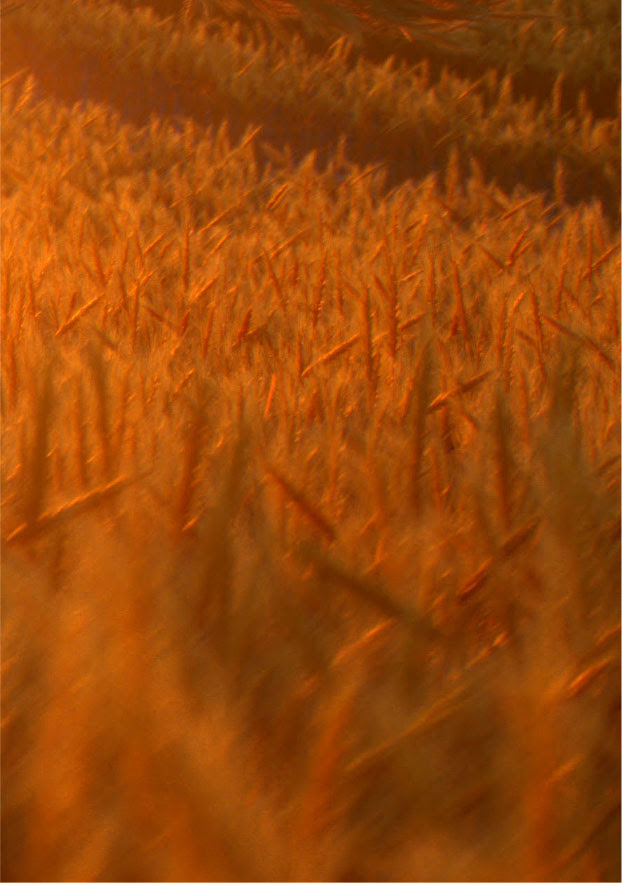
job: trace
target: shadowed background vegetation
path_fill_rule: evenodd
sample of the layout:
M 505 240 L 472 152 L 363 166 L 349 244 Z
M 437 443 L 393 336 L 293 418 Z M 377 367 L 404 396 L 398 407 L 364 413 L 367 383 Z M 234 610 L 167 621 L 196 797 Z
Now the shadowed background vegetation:
M 2 410 L 3 878 L 71 880 L 620 879 L 620 494 L 619 5 L 563 0 L 534 11 L 526 4 L 187 2 L 124 3 L 29 0 L 2 6 Z

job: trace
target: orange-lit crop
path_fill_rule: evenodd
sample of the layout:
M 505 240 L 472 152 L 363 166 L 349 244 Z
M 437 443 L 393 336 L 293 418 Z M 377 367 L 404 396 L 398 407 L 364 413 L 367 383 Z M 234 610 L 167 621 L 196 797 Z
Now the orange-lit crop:
M 592 3 L 588 22 L 570 0 L 552 4 L 549 18 L 520 17 L 517 4 L 496 4 L 479 30 L 465 22 L 482 4 L 385 4 L 254 4 L 157 2 L 148 10 L 96 0 L 31 0 L 3 7 L 2 162 L 2 875 L 4 879 L 113 880 L 620 879 L 620 378 L 619 117 L 605 114 L 602 94 L 575 58 L 602 59 L 599 84 L 620 75 L 611 52 L 611 3 Z M 490 28 L 525 55 L 485 55 Z M 434 41 L 425 60 L 416 21 L 424 6 Z M 332 33 L 353 19 L 354 37 Z

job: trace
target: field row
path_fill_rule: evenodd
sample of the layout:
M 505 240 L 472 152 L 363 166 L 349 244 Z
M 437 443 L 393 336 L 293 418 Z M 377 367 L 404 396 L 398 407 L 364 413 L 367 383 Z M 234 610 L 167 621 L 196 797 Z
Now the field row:
M 620 59 L 620 12 L 615 0 L 587 4 L 571 0 L 561 0 L 545 8 L 513 2 L 444 4 L 424 3 L 337 3 L 319 4 L 264 0 L 242 3 L 232 0 L 151 0 L 149 4 L 160 16 L 189 20 L 202 19 L 211 32 L 236 22 L 248 32 L 274 36 L 286 43 L 295 33 L 301 36 L 309 50 L 323 55 L 334 40 L 346 32 L 354 41 L 353 55 L 382 64 L 391 55 L 413 67 L 426 57 L 437 75 L 445 64 L 462 77 L 475 80 L 492 67 L 503 77 L 510 73 L 521 96 L 548 99 L 557 75 L 565 74 L 564 111 L 573 110 L 582 89 L 586 92 L 589 108 L 602 117 L 617 114 Z M 122 0 L 129 9 L 144 4 L 131 0 Z
M 112 103 L 126 118 L 146 122 L 151 114 L 190 117 L 200 125 L 228 120 L 235 139 L 249 126 L 262 126 L 262 139 L 279 151 L 289 144 L 297 161 L 315 148 L 325 164 L 340 138 L 344 139 L 348 157 L 361 165 L 384 162 L 389 186 L 458 164 L 461 180 L 478 168 L 485 181 L 494 180 L 509 193 L 518 183 L 574 202 L 598 198 L 614 221 L 620 216 L 619 119 L 595 121 L 583 97 L 574 115 L 561 111 L 565 80 L 561 74 L 547 103 L 513 99 L 511 78 L 500 79 L 491 71 L 474 83 L 446 73 L 432 86 L 426 62 L 416 68 L 394 67 L 391 60 L 379 67 L 360 58 L 353 66 L 349 60 L 351 47 L 341 38 L 322 56 L 310 55 L 298 37 L 285 47 L 275 40 L 258 44 L 237 26 L 210 37 L 204 26 L 184 30 L 138 10 L 130 14 L 117 6 L 93 6 L 65 0 L 48 8 L 44 0 L 33 10 L 14 12 L 4 30 L 10 68 L 28 59 L 44 86 L 70 101 L 91 98 Z
M 112 370 L 115 410 L 131 408 L 135 425 L 141 408 L 184 411 L 214 367 L 242 388 L 252 382 L 261 445 L 273 435 L 263 418 L 278 409 L 278 458 L 295 457 L 289 468 L 309 488 L 325 481 L 324 466 L 346 455 L 329 434 L 330 451 L 311 457 L 313 430 L 300 439 L 302 429 L 347 415 L 346 437 L 354 439 L 376 423 L 377 388 L 386 389 L 380 425 L 388 444 L 397 444 L 412 414 L 429 414 L 449 447 L 439 449 L 424 469 L 419 461 L 412 481 L 441 482 L 446 458 L 490 432 L 474 417 L 501 382 L 526 444 L 535 444 L 530 426 L 549 398 L 554 366 L 570 344 L 592 364 L 589 373 L 576 376 L 582 388 L 576 404 L 582 444 L 597 467 L 617 440 L 618 246 L 597 206 L 569 212 L 528 194 L 513 200 L 473 179 L 463 188 L 457 167 L 448 171 L 442 194 L 431 176 L 418 189 L 407 183 L 384 196 L 383 170 L 355 168 L 337 154 L 327 169 L 318 172 L 312 155 L 297 167 L 280 156 L 261 162 L 255 131 L 232 145 L 225 128 L 209 133 L 188 123 L 183 131 L 160 121 L 139 132 L 95 105 L 71 114 L 53 101 L 38 103 L 8 86 L 4 127 L 4 326 L 6 343 L 5 412 L 20 407 L 18 392 L 37 363 L 56 352 L 71 375 L 85 356 L 84 337 Z M 429 386 L 422 401 L 415 396 L 418 374 L 431 358 Z M 103 455 L 108 473 L 130 440 L 121 438 Z M 5 461 L 18 465 L 23 436 L 6 443 Z M 154 445 L 163 443 L 160 422 L 150 415 Z M 140 378 L 140 395 L 128 398 L 129 377 Z M 508 528 L 532 517 L 506 513 Z M 355 507 L 363 521 L 371 516 L 370 503 Z M 581 417 L 587 402 L 595 402 L 589 421 Z M 77 477 L 70 468 L 62 497 Z M 459 477 L 446 486 L 460 497 Z M 354 466 L 347 455 L 341 481 Z M 160 491 L 175 479 L 167 473 Z

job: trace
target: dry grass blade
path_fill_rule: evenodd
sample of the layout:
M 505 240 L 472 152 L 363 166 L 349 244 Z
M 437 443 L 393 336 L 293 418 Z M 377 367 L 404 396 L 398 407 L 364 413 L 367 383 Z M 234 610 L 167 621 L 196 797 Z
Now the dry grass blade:
M 483 243 L 477 240 L 474 240 L 478 246 L 495 265 L 498 266 L 501 271 L 505 272 L 510 261 L 509 258 L 507 262 L 502 260 L 499 256 L 495 254 L 487 247 L 483 245 Z
M 442 393 L 435 397 L 428 407 L 428 411 L 435 411 L 447 405 L 451 399 L 464 393 L 472 391 L 480 385 L 492 372 L 488 370 L 477 375 L 470 380 L 459 384 L 447 392 Z
M 284 241 L 280 243 L 271 250 L 271 258 L 275 258 L 284 251 L 290 248 L 290 246 L 299 241 L 308 235 L 310 228 L 307 226 L 295 233 Z M 255 259 L 255 263 L 262 259 L 261 257 Z
M 318 509 L 315 505 L 311 504 L 304 494 L 297 489 L 277 470 L 274 467 L 266 466 L 266 472 L 270 476 L 304 516 L 332 543 L 337 537 L 336 531 L 325 517 Z
M 398 329 L 397 329 L 400 333 L 413 327 L 417 324 L 427 315 L 423 312 L 421 312 L 404 320 L 398 324 Z M 379 339 L 376 337 L 374 341 L 375 342 Z
M 363 340 L 365 367 L 369 394 L 372 398 L 376 390 L 377 378 L 372 337 L 372 323 L 369 290 L 365 286 L 365 295 L 361 302 L 362 312 Z
M 327 251 L 325 248 L 322 258 L 316 289 L 312 307 L 312 326 L 315 330 L 319 319 L 322 303 L 324 288 L 326 276 Z
M 365 601 L 380 611 L 412 629 L 416 635 L 430 638 L 436 635 L 436 630 L 428 620 L 421 616 L 413 609 L 399 602 L 388 593 L 376 582 L 353 573 L 340 564 L 322 555 L 316 550 L 307 545 L 301 548 L 300 553 L 304 560 L 311 564 L 319 575 L 336 583 L 347 589 L 355 596 Z
M 352 187 L 357 183 L 371 176 L 377 171 L 385 166 L 386 162 L 379 162 L 360 173 L 351 175 L 340 184 L 340 188 Z
M 389 326 L 388 330 L 389 346 L 389 352 L 394 361 L 397 355 L 398 328 L 399 316 L 399 304 L 396 275 L 393 261 L 390 250 L 388 241 L 385 236 L 384 243 L 384 251 L 388 282 L 388 312 Z
M 559 857 L 551 867 L 542 869 L 542 879 L 551 879 L 559 875 L 562 870 L 585 853 L 592 843 L 603 829 L 612 824 L 617 823 L 619 841 L 620 800 L 619 799 L 612 804 L 606 806 L 597 815 L 596 821 L 592 824 L 588 832 L 581 838 L 577 844 L 569 849 Z
M 206 357 L 211 336 L 216 308 L 216 303 L 213 303 L 210 307 L 204 333 L 203 332 L 201 352 L 204 360 Z
M 500 560 L 509 558 L 520 548 L 533 537 L 540 524 L 540 518 L 535 518 L 514 532 L 505 540 L 496 554 L 487 558 L 474 574 L 466 581 L 457 593 L 458 600 L 462 601 L 470 597 L 482 587 L 491 575 L 495 566 Z
M 429 405 L 431 374 L 431 364 L 429 346 L 425 345 L 421 354 L 415 376 L 415 391 L 416 399 L 413 430 L 411 474 L 413 508 L 416 513 L 420 514 L 422 506 L 421 476 L 426 422 L 426 414 L 430 410 Z
M 192 421 L 189 430 L 186 434 L 183 465 L 177 497 L 177 504 L 175 508 L 175 526 L 182 533 L 190 518 L 191 507 L 197 482 L 196 474 L 200 458 L 204 425 L 203 408 L 198 408 L 194 411 Z
M 268 201 L 266 204 L 266 210 L 270 210 L 276 207 L 283 197 L 292 186 L 286 181 L 274 194 Z
M 313 371 L 319 366 L 333 360 L 353 347 L 361 338 L 361 333 L 356 333 L 347 340 L 338 345 L 309 365 L 301 372 L 301 378 L 303 378 Z
M 201 257 L 204 262 L 205 262 L 219 252 L 225 244 L 229 239 L 231 235 L 231 231 L 227 231 L 218 241 L 208 253 Z
M 567 699 L 575 698 L 587 690 L 600 678 L 602 674 L 609 670 L 618 661 L 611 656 L 591 666 L 576 677 L 572 681 L 567 688 Z
M 264 418 L 266 418 L 270 415 L 274 393 L 276 388 L 277 376 L 273 371 L 271 378 L 270 385 L 266 402 L 264 410 Z
M 92 248 L 96 271 L 96 278 L 101 288 L 105 290 L 112 273 L 112 267 L 107 274 L 104 270 L 99 247 L 96 239 L 93 236 L 92 241 Z
M 585 270 L 581 277 L 582 281 L 592 276 L 593 272 L 608 260 L 608 258 L 615 254 L 620 252 L 620 245 L 616 244 L 608 249 L 593 263 L 589 260 L 589 265 L 587 270 Z
M 0 89 L 3 90 L 12 83 L 19 79 L 21 77 L 27 74 L 29 68 L 22 68 L 9 76 L 2 80 L 0 84 Z M 18 6 L 23 4 L 15 4 Z
M 55 509 L 43 513 L 32 523 L 25 522 L 10 533 L 6 539 L 8 543 L 24 542 L 29 541 L 55 527 L 68 518 L 77 516 L 95 508 L 113 497 L 138 480 L 137 478 L 120 477 L 106 485 L 79 496 Z
M 496 560 L 492 556 L 487 559 L 473 575 L 466 581 L 457 594 L 458 600 L 464 600 L 468 598 L 481 588 L 490 576 Z
M 356 713 L 357 690 L 355 681 L 351 681 L 345 688 L 340 690 L 328 711 L 324 715 L 321 735 L 313 747 L 304 792 L 300 823 L 300 835 L 305 839 L 310 836 L 315 841 L 330 828 L 338 818 L 339 808 L 338 792 L 340 773 L 344 765 L 348 740 L 348 735 L 352 728 Z
M 537 195 L 528 198 L 522 201 L 501 215 L 500 220 L 502 221 L 506 220 L 510 218 L 515 214 L 531 205 L 539 199 Z
M 282 286 L 275 272 L 270 256 L 265 249 L 262 252 L 268 271 L 271 281 L 275 291 L 284 316 L 287 322 L 289 323 L 289 313 Z
M 91 344 L 88 350 L 89 361 L 95 388 L 97 408 L 97 418 L 96 422 L 100 444 L 102 467 L 104 476 L 109 477 L 112 465 L 110 419 L 110 407 L 107 370 L 105 360 L 102 356 L 101 348 Z
M 528 541 L 533 538 L 541 522 L 541 518 L 537 517 L 530 521 L 525 525 L 517 530 L 507 539 L 503 543 L 501 547 L 501 553 L 503 557 L 509 557 L 523 545 Z
M 391 629 L 394 623 L 394 619 L 388 619 L 366 631 L 363 635 L 352 643 L 347 645 L 337 654 L 332 663 L 334 667 L 346 664 L 356 659 L 362 654 L 371 649 L 372 651 L 379 646 L 385 646 L 389 640 Z
M 47 450 L 53 403 L 53 392 L 52 369 L 49 363 L 45 370 L 44 376 L 36 400 L 33 442 L 30 455 L 28 459 L 29 483 L 24 505 L 25 527 L 29 528 L 36 524 L 39 520 L 47 484 L 48 454 Z
M 56 331 L 56 336 L 59 337 L 74 326 L 82 316 L 86 314 L 102 300 L 104 294 L 100 294 L 93 298 L 72 314 Z
M 506 402 L 501 390 L 497 390 L 493 420 L 494 418 L 493 429 L 495 441 L 496 465 L 496 477 L 498 505 L 501 518 L 506 529 L 511 528 L 512 518 L 513 485 L 512 480 L 513 467 L 512 440 L 512 428 Z
M 542 318 L 551 325 L 566 335 L 581 343 L 595 351 L 599 357 L 614 373 L 618 374 L 618 368 L 614 359 L 605 351 L 601 345 L 585 332 L 577 332 L 552 317 L 543 314 Z
M 146 258 L 165 238 L 165 233 L 160 234 L 156 235 L 149 245 L 144 248 L 143 252 L 143 256 Z
M 401 333 L 413 327 L 417 324 L 427 315 L 423 312 L 410 317 L 402 322 L 398 324 L 398 333 Z M 387 339 L 389 335 L 389 331 L 383 331 L 374 336 L 372 343 L 374 347 L 382 341 Z
M 410 725 L 394 737 L 360 756 L 348 766 L 348 772 L 352 774 L 367 774 L 377 765 L 404 748 L 410 741 L 433 729 L 458 712 L 460 706 L 469 696 L 469 684 L 460 686 L 432 704 Z
M 236 339 L 233 346 L 234 349 L 241 345 L 247 336 L 249 330 L 252 313 L 252 306 L 246 311 L 237 333 Z
M 513 244 L 506 262 L 508 267 L 512 267 L 518 258 L 527 250 L 531 247 L 531 243 L 529 239 L 521 249 L 521 246 L 529 231 L 526 230 L 521 232 Z
M 220 274 L 216 272 L 209 280 L 198 287 L 193 294 L 189 302 L 191 305 L 199 302 L 213 287 L 219 279 Z
M 608 629 L 601 635 L 599 637 L 597 641 L 596 646 L 600 649 L 612 642 L 620 642 L 621 625 L 618 622 L 618 624 Z
M 261 132 L 263 127 L 262 125 L 258 125 L 250 130 L 248 134 L 244 137 L 237 149 L 242 152 L 252 143 Z
M 457 262 L 452 261 L 454 290 L 456 295 L 456 305 L 454 317 L 451 330 L 452 335 L 455 334 L 459 325 L 467 350 L 472 360 L 473 354 L 471 332 L 467 318 L 464 300 L 464 295 Z

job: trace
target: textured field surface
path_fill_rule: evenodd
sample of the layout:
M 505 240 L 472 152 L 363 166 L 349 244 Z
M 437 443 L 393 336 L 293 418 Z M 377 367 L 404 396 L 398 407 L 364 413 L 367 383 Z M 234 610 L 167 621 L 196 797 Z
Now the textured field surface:
M 542 19 L 511 3 L 483 14 L 478 4 L 398 4 L 154 3 L 151 8 L 72 0 L 3 5 L 2 166 L 2 878 L 10 880 L 620 880 L 620 236 L 619 7 L 558 1 Z M 481 43 L 524 32 L 526 60 Z

